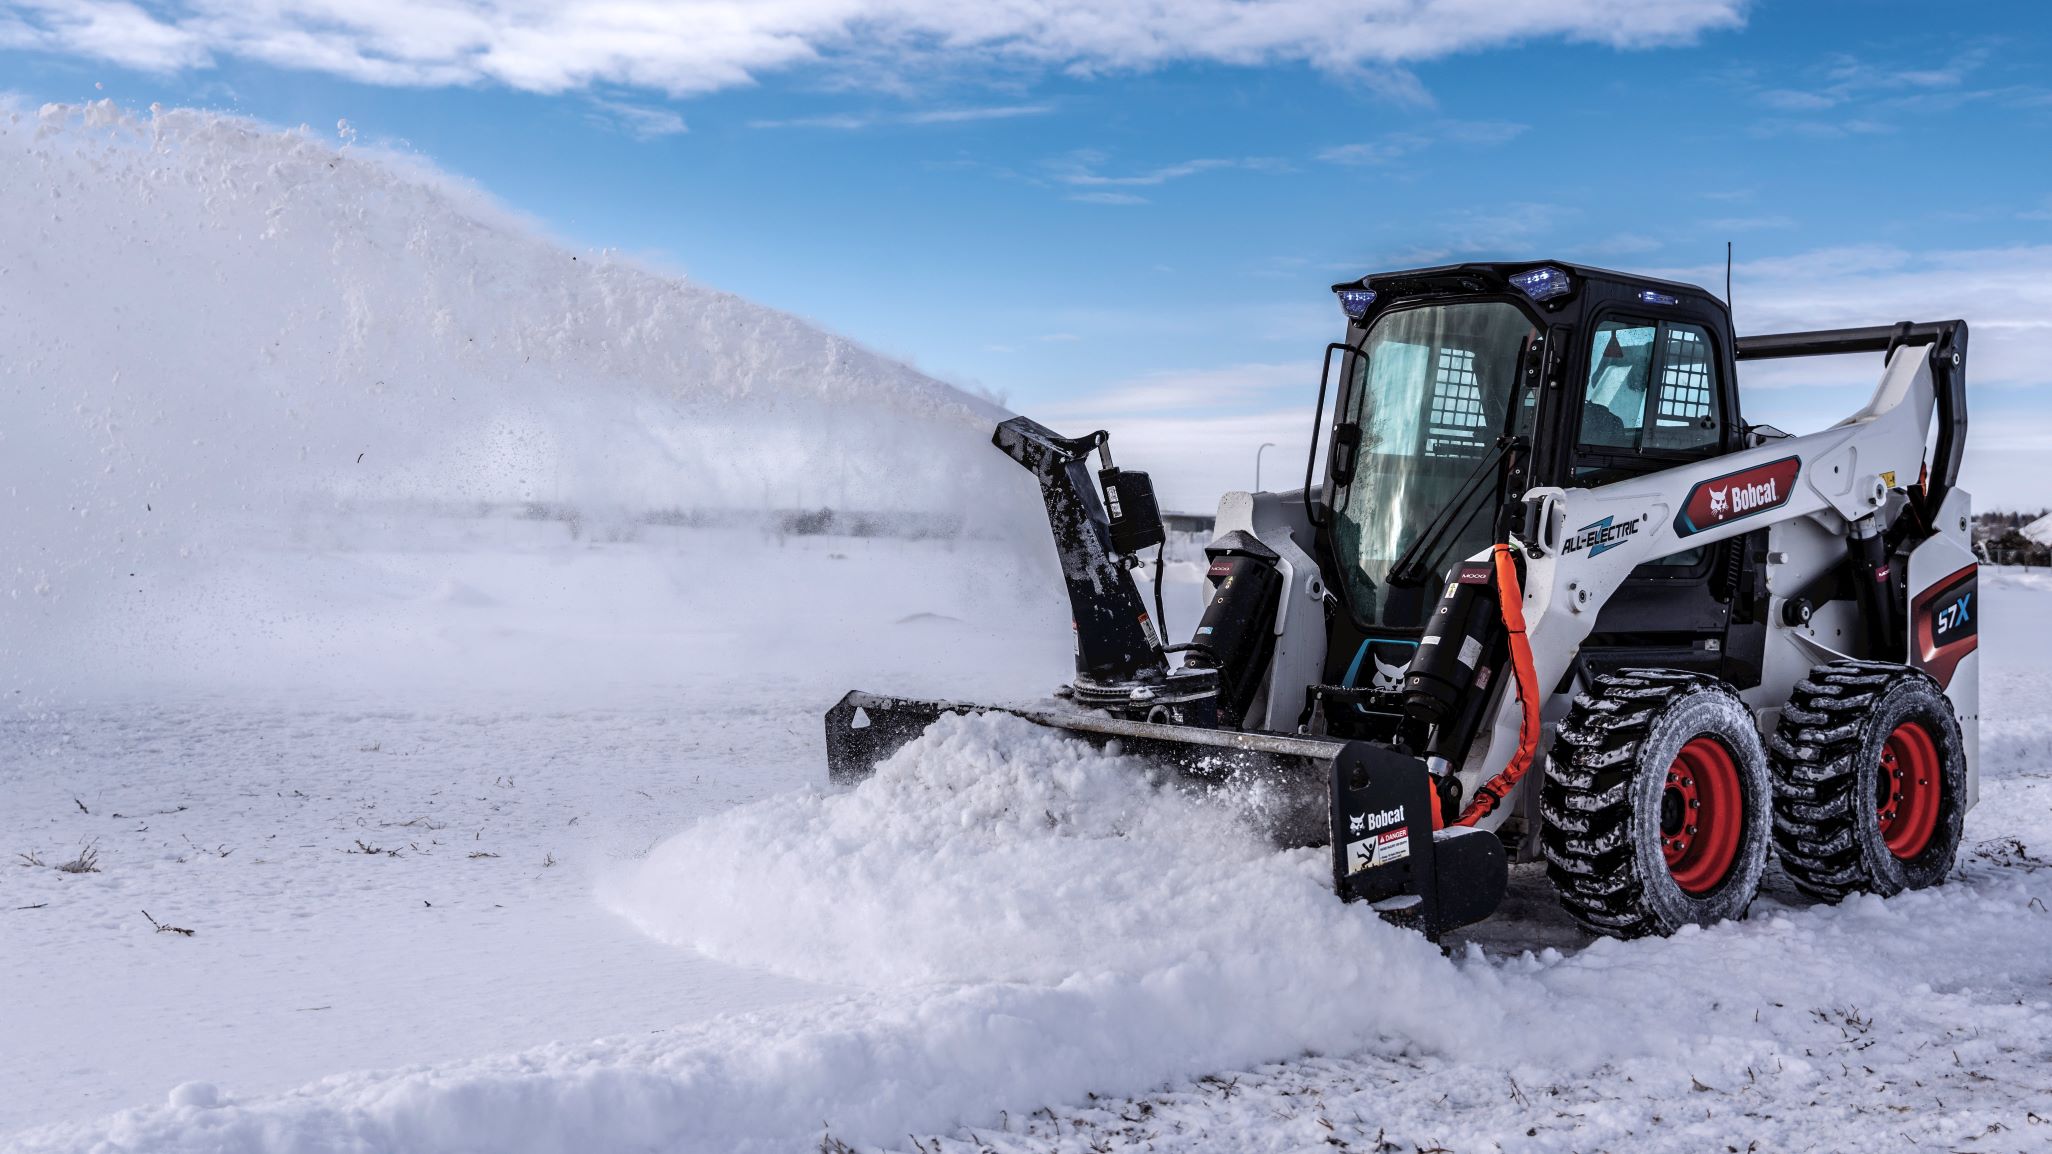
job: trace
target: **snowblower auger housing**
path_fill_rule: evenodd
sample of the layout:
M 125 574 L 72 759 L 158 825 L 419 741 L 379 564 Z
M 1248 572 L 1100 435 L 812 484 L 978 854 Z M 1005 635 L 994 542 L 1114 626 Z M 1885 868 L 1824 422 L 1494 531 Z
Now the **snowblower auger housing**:
M 1826 899 L 1935 884 L 1957 854 L 1961 817 L 1977 798 L 1978 609 L 1967 494 L 1956 486 L 1967 434 L 1965 322 L 1944 321 L 1737 338 L 1724 303 L 1696 286 L 1553 262 L 1457 265 L 1373 275 L 1333 286 L 1346 331 L 1326 348 L 1302 490 L 1225 494 L 1206 553 L 1205 610 L 1187 644 L 1162 644 L 1159 580 L 1166 536 L 1147 475 L 1114 467 L 1105 432 L 1067 439 L 1023 417 L 1000 424 L 992 440 L 1039 481 L 1074 615 L 1076 673 L 1059 702 L 1006 711 L 1131 752 L 1195 778 L 1263 772 L 1308 799 L 1284 840 L 1330 844 L 1337 893 L 1433 933 L 1487 916 L 1501 897 L 1510 863 L 1542 863 L 1566 911 L 1591 932 L 1630 937 L 1743 915 L 1771 858 L 1803 889 Z M 1743 421 L 1737 368 L 1752 359 L 1879 353 L 1882 374 L 1869 403 L 1835 426 L 1800 437 Z M 943 713 L 993 707 L 851 693 L 826 717 L 834 780 L 855 782 Z M 1150 548 L 1156 557 L 1154 614 L 1132 576 Z

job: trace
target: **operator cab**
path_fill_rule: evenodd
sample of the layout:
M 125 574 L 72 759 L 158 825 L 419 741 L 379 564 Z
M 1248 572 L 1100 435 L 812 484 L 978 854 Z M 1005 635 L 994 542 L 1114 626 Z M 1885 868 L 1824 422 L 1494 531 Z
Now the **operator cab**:
M 1373 275 L 1333 287 L 1348 323 L 1345 340 L 1327 347 L 1326 379 L 1339 384 L 1324 479 L 1316 504 L 1319 557 L 1337 601 L 1330 607 L 1326 684 L 1367 691 L 1328 715 L 1329 723 L 1370 733 L 1396 714 L 1394 696 L 1452 572 L 1522 518 L 1521 496 L 1533 486 L 1592 487 L 1735 451 L 1746 443 L 1735 386 L 1733 329 L 1726 304 L 1695 286 L 1557 262 L 1468 264 Z M 1604 608 L 1576 666 L 1584 677 L 1611 667 L 1607 657 L 1717 673 L 1740 687 L 1756 683 L 1764 610 L 1751 599 L 1765 545 L 1764 531 L 1644 564 Z

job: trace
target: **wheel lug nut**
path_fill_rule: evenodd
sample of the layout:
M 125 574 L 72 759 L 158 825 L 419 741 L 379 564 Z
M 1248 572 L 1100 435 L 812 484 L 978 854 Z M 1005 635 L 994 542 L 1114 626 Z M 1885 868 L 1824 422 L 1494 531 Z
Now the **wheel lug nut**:
M 1697 831 L 1697 827 L 1692 824 L 1686 827 L 1686 833 L 1693 836 Z

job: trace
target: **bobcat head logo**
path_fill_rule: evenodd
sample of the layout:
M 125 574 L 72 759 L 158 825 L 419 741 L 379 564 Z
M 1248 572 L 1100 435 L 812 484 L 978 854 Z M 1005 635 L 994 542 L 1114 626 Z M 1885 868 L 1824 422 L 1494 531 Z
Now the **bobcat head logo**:
M 1408 664 L 1387 664 L 1371 653 L 1375 669 L 1371 679 L 1371 688 L 1378 691 L 1393 692 L 1400 689 Z
M 1723 516 L 1728 510 L 1729 487 L 1708 490 L 1709 509 L 1712 516 Z
M 1359 836 L 1365 832 L 1365 814 L 1351 814 L 1349 818 L 1350 835 Z

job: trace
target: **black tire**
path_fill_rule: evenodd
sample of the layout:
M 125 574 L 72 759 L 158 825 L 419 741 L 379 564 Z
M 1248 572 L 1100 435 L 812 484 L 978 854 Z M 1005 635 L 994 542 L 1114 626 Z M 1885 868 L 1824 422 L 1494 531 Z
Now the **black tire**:
M 1965 750 L 1955 710 L 1936 681 L 1922 671 L 1898 664 L 1847 660 L 1820 665 L 1796 685 L 1769 745 L 1775 785 L 1775 840 L 1783 868 L 1803 892 L 1834 902 L 1855 891 L 1888 895 L 1939 883 L 1954 864 L 1961 838 L 1966 780 Z
M 1580 695 L 1560 728 L 1542 792 L 1542 848 L 1562 906 L 1592 933 L 1624 938 L 1670 934 L 1684 925 L 1705 925 L 1745 916 L 1769 857 L 1771 786 L 1766 754 L 1752 713 L 1729 686 L 1711 676 L 1668 670 L 1636 670 L 1597 676 L 1591 692 Z

